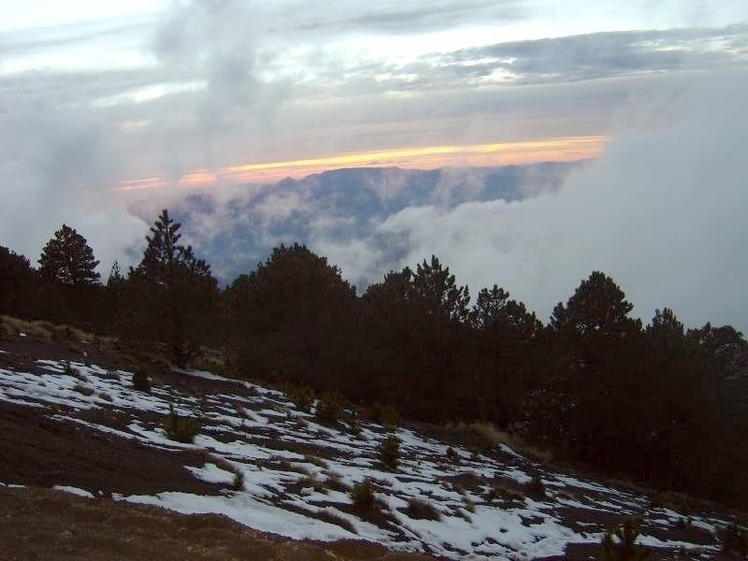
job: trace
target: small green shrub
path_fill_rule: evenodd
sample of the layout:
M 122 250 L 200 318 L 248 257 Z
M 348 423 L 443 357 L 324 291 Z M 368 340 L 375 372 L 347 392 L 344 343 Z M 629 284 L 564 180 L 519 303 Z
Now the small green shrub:
M 355 420 L 351 420 L 348 427 L 347 432 L 357 439 L 362 439 L 362 428 L 360 424 Z
M 411 518 L 416 519 L 437 520 L 441 520 L 441 514 L 433 505 L 425 501 L 411 497 L 408 502 L 408 506 L 405 510 L 405 513 Z
M 193 417 L 181 416 L 175 412 L 173 405 L 170 405 L 170 413 L 163 418 L 163 427 L 168 437 L 172 440 L 184 443 L 193 443 L 195 435 L 199 434 L 201 428 L 200 423 L 197 419 Z
M 151 380 L 142 366 L 143 365 L 139 365 L 135 367 L 132 378 L 133 388 L 138 391 L 149 393 L 151 389 Z
M 641 524 L 640 520 L 633 518 L 629 518 L 624 522 L 623 526 L 615 528 L 605 534 L 602 543 L 603 548 L 601 557 L 603 561 L 644 561 L 652 557 L 652 551 L 647 547 L 638 545 L 635 543 L 640 533 Z
M 378 423 L 388 428 L 393 428 L 399 425 L 399 416 L 394 406 L 389 404 L 383 405 L 376 401 L 371 408 L 369 414 L 370 420 Z
M 535 499 L 542 499 L 546 497 L 546 490 L 545 485 L 541 477 L 538 473 L 534 473 L 532 477 L 531 481 L 525 485 L 525 487 L 529 496 Z
M 285 392 L 290 400 L 295 404 L 297 408 L 308 413 L 314 400 L 314 391 L 309 386 L 292 384 L 292 383 L 285 384 Z
M 397 469 L 400 459 L 400 440 L 395 436 L 390 436 L 383 440 L 378 448 L 379 458 L 385 468 L 393 471 Z
M 736 524 L 732 524 L 719 532 L 719 537 L 722 542 L 722 550 L 724 553 L 738 557 L 748 558 L 748 532 L 740 527 Z
M 316 419 L 323 423 L 336 423 L 342 416 L 345 408 L 346 402 L 345 398 L 338 392 L 332 393 L 325 393 L 321 396 L 316 408 L 315 415 Z
M 365 478 L 362 482 L 354 484 L 353 488 L 351 491 L 351 499 L 352 497 L 354 507 L 359 510 L 366 511 L 375 510 L 379 508 L 379 504 L 376 499 L 371 481 Z

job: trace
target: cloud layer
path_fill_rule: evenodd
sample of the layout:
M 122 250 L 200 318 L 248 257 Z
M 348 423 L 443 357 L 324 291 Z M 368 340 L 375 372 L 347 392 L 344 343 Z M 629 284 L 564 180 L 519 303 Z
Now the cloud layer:
M 634 313 L 648 320 L 656 308 L 672 307 L 690 327 L 709 322 L 730 323 L 748 332 L 748 300 L 744 297 L 748 283 L 748 260 L 744 259 L 748 240 L 748 191 L 744 152 L 748 142 L 748 123 L 742 93 L 748 86 L 746 73 L 705 74 L 702 81 L 679 101 L 677 115 L 670 115 L 671 122 L 655 130 L 633 129 L 625 123 L 659 120 L 657 100 L 644 107 L 631 107 L 620 114 L 618 131 L 602 156 L 582 170 L 571 173 L 558 191 L 521 201 L 466 202 L 451 209 L 430 205 L 404 209 L 378 224 L 377 230 L 402 240 L 408 250 L 394 266 L 411 265 L 434 252 L 473 290 L 498 282 L 546 319 L 556 302 L 567 299 L 581 280 L 594 270 L 603 270 L 617 281 L 635 305 Z M 366 245 L 366 239 L 342 245 L 318 241 L 318 246 L 346 271 L 368 269 L 357 249 Z

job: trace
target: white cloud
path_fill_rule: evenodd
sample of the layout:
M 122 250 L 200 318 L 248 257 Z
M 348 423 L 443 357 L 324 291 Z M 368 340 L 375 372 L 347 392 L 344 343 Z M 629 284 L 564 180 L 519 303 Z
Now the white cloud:
M 581 280 L 594 270 L 602 270 L 613 277 L 635 305 L 634 313 L 649 321 L 656 307 L 671 306 L 687 325 L 699 326 L 708 321 L 731 324 L 748 332 L 748 261 L 745 257 L 748 244 L 748 190 L 744 149 L 748 146 L 748 121 L 742 93 L 748 88 L 748 74 L 708 74 L 677 105 L 679 114 L 652 131 L 641 128 L 644 107 L 629 107 L 620 116 L 618 131 L 601 158 L 569 176 L 561 190 L 513 204 L 500 201 L 466 203 L 452 209 L 429 207 L 403 209 L 380 224 L 379 232 L 403 239 L 409 250 L 395 266 L 411 265 L 434 253 L 457 274 L 458 282 L 469 284 L 474 292 L 498 282 L 546 319 L 556 302 L 567 299 Z M 367 270 L 359 255 L 328 245 L 331 261 L 339 263 L 345 272 Z M 637 128 L 625 126 L 631 116 Z

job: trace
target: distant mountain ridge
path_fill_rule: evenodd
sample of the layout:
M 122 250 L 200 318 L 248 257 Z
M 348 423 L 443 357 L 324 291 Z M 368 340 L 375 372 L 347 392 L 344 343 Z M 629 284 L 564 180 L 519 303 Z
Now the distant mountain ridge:
M 397 244 L 378 233 L 378 225 L 407 208 L 431 206 L 448 209 L 467 203 L 498 200 L 517 201 L 557 190 L 568 173 L 586 163 L 582 161 L 571 163 L 549 162 L 486 168 L 442 168 L 431 170 L 411 170 L 399 168 L 351 168 L 327 171 L 311 175 L 299 180 L 287 178 L 274 184 L 252 185 L 228 197 L 205 193 L 187 196 L 171 209 L 183 225 L 183 231 L 202 257 L 208 260 L 222 283 L 230 282 L 240 274 L 249 272 L 280 243 L 305 243 L 312 249 L 327 242 L 337 243 L 354 239 L 374 240 L 378 247 L 387 247 L 387 254 L 394 259 L 398 253 Z

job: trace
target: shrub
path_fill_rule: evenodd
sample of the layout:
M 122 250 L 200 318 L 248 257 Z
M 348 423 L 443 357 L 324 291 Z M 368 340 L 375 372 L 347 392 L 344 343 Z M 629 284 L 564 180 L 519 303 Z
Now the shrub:
M 408 502 L 408 506 L 405 510 L 405 513 L 410 517 L 414 519 L 439 520 L 441 519 L 441 514 L 433 505 L 425 501 L 411 497 Z
M 112 396 L 109 393 L 102 391 L 98 393 L 99 398 L 103 399 L 103 400 L 111 402 L 113 400 Z
M 364 479 L 362 482 L 354 484 L 353 488 L 351 491 L 351 499 L 352 497 L 354 507 L 360 510 L 372 510 L 377 508 L 378 504 L 374 494 L 373 485 L 369 479 Z
M 232 483 L 232 489 L 236 491 L 240 491 L 244 490 L 244 474 L 240 471 L 236 471 Z
M 314 391 L 308 386 L 303 385 L 301 386 L 289 383 L 285 387 L 285 392 L 290 400 L 295 404 L 297 408 L 308 413 L 314 400 Z
M 535 499 L 541 499 L 546 497 L 546 490 L 545 485 L 541 477 L 538 473 L 534 473 L 532 477 L 531 481 L 525 485 L 525 487 L 529 496 Z
M 134 370 L 132 378 L 133 388 L 138 391 L 149 393 L 151 388 L 151 380 L 146 373 L 142 365 L 137 365 Z
M 311 464 L 324 469 L 328 467 L 328 464 L 324 459 L 308 454 L 304 456 L 304 461 Z
M 80 383 L 77 383 L 73 388 L 76 392 L 81 394 L 85 396 L 89 396 L 94 395 L 95 391 L 94 389 L 84 385 Z
M 328 489 L 337 491 L 342 492 L 351 492 L 351 487 L 343 481 L 342 476 L 339 474 L 334 472 L 330 472 L 326 478 L 325 485 Z
M 452 461 L 458 464 L 460 460 L 460 456 L 451 446 L 447 448 L 446 452 L 446 456 Z
M 333 524 L 334 524 L 343 528 L 354 534 L 358 534 L 354 526 L 350 521 L 335 513 L 328 509 L 318 511 L 317 516 L 320 520 Z
M 487 502 L 491 502 L 498 499 L 513 502 L 523 502 L 525 498 L 522 493 L 501 485 L 492 485 L 486 495 Z
M 602 543 L 603 548 L 602 557 L 603 561 L 643 561 L 651 558 L 652 554 L 651 550 L 646 547 L 635 544 L 637 538 L 640 534 L 640 520 L 629 517 L 624 523 L 622 527 L 617 527 L 605 534 Z
M 383 405 L 376 401 L 369 412 L 369 419 L 386 427 L 390 428 L 398 426 L 399 422 L 399 416 L 394 406 L 390 404 Z
M 168 437 L 172 440 L 184 443 L 193 443 L 195 435 L 199 434 L 201 427 L 198 419 L 193 417 L 181 416 L 175 412 L 173 405 L 170 405 L 170 413 L 163 418 L 163 427 Z
M 299 479 L 296 484 L 299 490 L 306 488 L 313 488 L 317 492 L 324 494 L 327 494 L 328 490 L 326 486 L 326 482 L 321 480 L 314 476 L 306 476 Z
M 348 427 L 347 432 L 357 439 L 363 439 L 362 434 L 362 428 L 360 424 L 355 420 L 351 420 Z
M 397 469 L 400 458 L 400 440 L 394 436 L 390 436 L 382 441 L 378 449 L 380 461 L 386 469 L 391 470 Z
M 79 373 L 78 369 L 72 366 L 70 362 L 71 361 L 65 361 L 63 368 L 63 374 L 69 376 L 75 377 L 79 377 Z
M 317 420 L 324 423 L 336 423 L 341 417 L 344 411 L 346 402 L 344 397 L 338 392 L 332 393 L 323 393 L 317 405 L 315 415 Z
M 732 524 L 719 532 L 719 536 L 722 542 L 722 549 L 724 553 L 744 558 L 748 557 L 748 532 L 742 529 L 736 524 Z
M 11 340 L 15 338 L 18 332 L 8 324 L 3 321 L 0 324 L 0 340 Z

